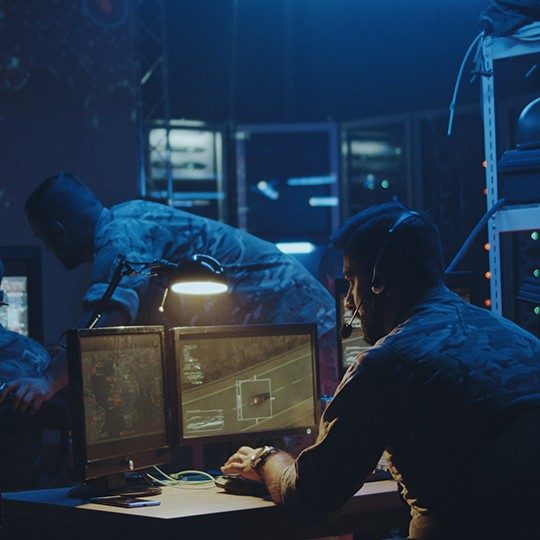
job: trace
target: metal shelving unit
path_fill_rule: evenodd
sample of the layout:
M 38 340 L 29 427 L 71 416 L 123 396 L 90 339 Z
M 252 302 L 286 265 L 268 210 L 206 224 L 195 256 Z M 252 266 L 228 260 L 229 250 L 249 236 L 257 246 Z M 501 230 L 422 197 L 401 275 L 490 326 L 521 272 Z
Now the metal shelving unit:
M 482 103 L 484 130 L 484 142 L 486 162 L 486 172 L 487 206 L 489 211 L 499 199 L 498 190 L 497 154 L 496 137 L 495 67 L 494 61 L 524 55 L 540 53 L 540 40 L 533 40 L 522 37 L 522 32 L 510 37 L 497 37 L 487 36 L 483 38 L 482 46 Z M 488 239 L 490 246 L 489 258 L 491 277 L 490 285 L 491 289 L 491 309 L 502 315 L 500 234 L 540 228 L 540 203 L 527 205 L 507 206 L 495 213 L 488 223 Z M 540 22 L 527 26 L 529 30 L 535 27 L 540 28 Z

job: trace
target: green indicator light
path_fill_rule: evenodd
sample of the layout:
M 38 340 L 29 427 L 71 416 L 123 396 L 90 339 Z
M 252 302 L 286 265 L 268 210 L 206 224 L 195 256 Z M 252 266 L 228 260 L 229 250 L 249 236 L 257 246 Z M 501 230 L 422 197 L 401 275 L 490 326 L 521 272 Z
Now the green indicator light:
M 540 315 L 540 306 L 536 306 L 534 309 L 534 313 L 537 315 Z
M 538 240 L 540 237 L 540 235 L 538 231 L 535 231 L 531 233 L 531 236 L 532 240 Z
M 540 278 L 540 270 L 539 268 L 535 268 L 533 272 L 533 276 L 536 278 Z
M 384 179 L 381 183 L 382 188 L 387 189 L 389 188 L 390 184 L 390 182 L 388 180 Z

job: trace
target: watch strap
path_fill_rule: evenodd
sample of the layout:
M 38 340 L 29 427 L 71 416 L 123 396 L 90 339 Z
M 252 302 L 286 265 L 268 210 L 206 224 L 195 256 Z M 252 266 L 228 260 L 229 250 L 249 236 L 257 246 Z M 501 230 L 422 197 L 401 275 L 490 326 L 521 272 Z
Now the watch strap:
M 275 447 L 271 446 L 264 446 L 255 452 L 250 459 L 250 465 L 254 470 L 258 470 L 271 455 L 276 453 L 279 451 Z

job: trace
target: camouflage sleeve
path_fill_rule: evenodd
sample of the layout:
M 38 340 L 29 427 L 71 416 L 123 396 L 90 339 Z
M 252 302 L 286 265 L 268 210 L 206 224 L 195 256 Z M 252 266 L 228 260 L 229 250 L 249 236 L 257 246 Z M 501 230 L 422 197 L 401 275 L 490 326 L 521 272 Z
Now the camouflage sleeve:
M 325 515 L 329 519 L 363 484 L 365 479 L 374 469 L 384 449 L 386 441 L 384 427 L 388 418 L 387 410 L 390 399 L 389 382 L 393 363 L 393 355 L 383 348 L 372 348 L 362 354 L 346 375 L 343 382 L 325 411 L 321 420 L 319 435 L 315 444 L 302 452 L 296 460 L 295 467 L 286 471 L 282 478 L 282 491 L 284 506 L 300 517 Z
M 127 260 L 139 262 L 149 262 L 159 256 L 155 251 L 152 231 L 146 222 L 140 222 L 134 219 L 115 219 L 98 232 L 96 244 L 97 248 L 90 278 L 90 286 L 83 300 L 84 309 L 90 309 L 101 299 L 111 280 L 117 267 L 116 263 L 120 255 L 124 256 Z M 127 313 L 132 322 L 135 318 L 139 309 L 140 299 L 148 287 L 149 276 L 124 276 L 113 295 L 111 301 Z

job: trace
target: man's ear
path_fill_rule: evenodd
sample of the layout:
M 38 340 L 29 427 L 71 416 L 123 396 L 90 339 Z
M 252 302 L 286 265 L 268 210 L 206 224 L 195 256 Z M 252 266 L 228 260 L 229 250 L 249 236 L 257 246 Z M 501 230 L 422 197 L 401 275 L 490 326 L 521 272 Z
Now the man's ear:
M 54 238 L 58 240 L 58 239 L 62 239 L 67 237 L 67 231 L 65 227 L 61 222 L 57 221 L 56 221 L 51 224 L 51 233 Z

